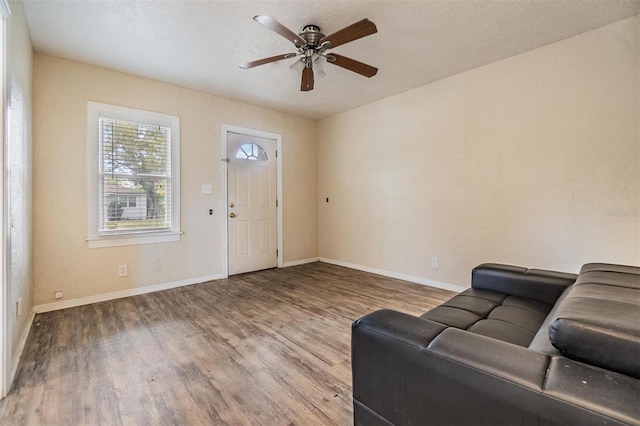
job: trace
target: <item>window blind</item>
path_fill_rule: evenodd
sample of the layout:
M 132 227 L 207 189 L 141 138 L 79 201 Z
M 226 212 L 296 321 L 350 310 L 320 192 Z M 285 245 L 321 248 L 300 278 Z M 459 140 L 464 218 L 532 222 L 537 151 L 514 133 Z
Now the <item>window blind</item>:
M 171 228 L 172 209 L 171 128 L 157 125 L 126 121 L 100 117 L 99 122 L 99 182 L 100 216 L 97 231 L 102 234 L 117 234 L 166 230 Z

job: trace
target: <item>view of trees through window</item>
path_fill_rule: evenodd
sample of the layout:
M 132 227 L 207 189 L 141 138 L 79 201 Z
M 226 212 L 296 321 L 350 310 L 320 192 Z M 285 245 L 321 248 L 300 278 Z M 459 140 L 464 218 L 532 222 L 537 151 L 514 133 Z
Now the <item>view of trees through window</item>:
M 171 227 L 171 129 L 167 127 L 111 119 L 102 117 L 99 124 L 101 153 L 100 158 L 101 165 L 100 181 L 103 207 L 100 223 L 100 231 L 165 229 Z

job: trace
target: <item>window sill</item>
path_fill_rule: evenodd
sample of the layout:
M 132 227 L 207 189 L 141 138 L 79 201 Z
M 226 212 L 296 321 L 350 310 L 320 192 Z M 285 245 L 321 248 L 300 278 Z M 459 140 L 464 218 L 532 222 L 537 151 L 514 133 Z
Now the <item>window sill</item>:
M 107 236 L 90 236 L 86 238 L 89 248 L 99 248 L 119 246 L 123 246 L 145 244 L 149 244 L 179 241 L 183 232 L 179 231 L 172 231 L 168 232 L 158 233 L 130 234 Z

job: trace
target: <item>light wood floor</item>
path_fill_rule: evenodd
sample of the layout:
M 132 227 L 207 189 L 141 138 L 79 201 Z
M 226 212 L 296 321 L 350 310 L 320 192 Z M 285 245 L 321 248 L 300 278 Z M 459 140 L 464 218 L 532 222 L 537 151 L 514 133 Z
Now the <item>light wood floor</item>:
M 350 350 L 350 328 L 352 321 L 377 309 L 390 308 L 418 315 L 451 297 L 453 293 L 323 263 L 239 275 L 222 280 L 37 315 L 12 390 L 0 409 L 0 425 L 108 425 L 113 424 L 158 425 L 162 424 L 299 425 L 352 425 Z

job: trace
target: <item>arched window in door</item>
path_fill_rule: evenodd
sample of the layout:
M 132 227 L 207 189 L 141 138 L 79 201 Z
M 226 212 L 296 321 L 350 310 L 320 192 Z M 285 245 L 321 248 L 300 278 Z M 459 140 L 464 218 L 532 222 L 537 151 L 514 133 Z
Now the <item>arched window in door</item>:
M 247 143 L 238 148 L 235 154 L 235 159 L 245 159 L 255 161 L 269 161 L 267 154 L 264 149 L 260 146 L 256 144 L 252 143 Z

